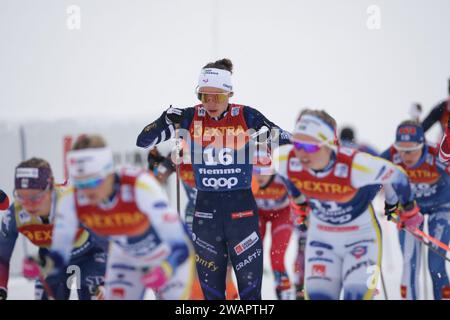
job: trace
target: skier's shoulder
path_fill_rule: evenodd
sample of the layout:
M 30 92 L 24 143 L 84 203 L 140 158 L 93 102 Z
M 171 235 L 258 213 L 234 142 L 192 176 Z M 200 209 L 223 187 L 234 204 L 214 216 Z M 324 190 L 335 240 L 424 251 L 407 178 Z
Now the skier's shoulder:
M 161 185 L 152 173 L 145 171 L 141 171 L 139 175 L 136 178 L 134 185 L 134 192 L 136 204 L 139 208 L 149 208 L 150 205 L 152 209 L 165 209 L 168 205 L 168 199 Z
M 352 161 L 352 167 L 353 171 L 358 172 L 361 174 L 372 174 L 379 171 L 379 169 L 391 165 L 391 162 L 384 158 L 367 153 L 366 152 L 356 151 Z
M 380 157 L 387 160 L 392 160 L 395 153 L 395 149 L 393 145 L 390 146 L 382 152 L 379 156 Z

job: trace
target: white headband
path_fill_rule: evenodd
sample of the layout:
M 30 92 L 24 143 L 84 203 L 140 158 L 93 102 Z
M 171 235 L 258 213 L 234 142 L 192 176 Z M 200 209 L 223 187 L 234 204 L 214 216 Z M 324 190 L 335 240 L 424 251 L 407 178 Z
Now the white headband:
M 317 139 L 332 148 L 336 147 L 336 135 L 334 129 L 329 125 L 319 118 L 311 115 L 304 115 L 297 122 L 294 130 L 293 135 L 297 134 L 301 134 L 309 136 Z
M 199 77 L 198 86 L 199 89 L 203 87 L 210 87 L 222 89 L 228 92 L 232 92 L 233 90 L 231 80 L 231 71 L 214 68 L 206 68 L 202 69 Z
M 76 180 L 82 178 L 86 178 L 90 176 L 100 176 L 105 177 L 114 171 L 113 162 L 113 155 L 111 149 L 106 147 L 102 148 L 93 148 L 70 151 L 67 156 L 69 173 L 70 178 Z

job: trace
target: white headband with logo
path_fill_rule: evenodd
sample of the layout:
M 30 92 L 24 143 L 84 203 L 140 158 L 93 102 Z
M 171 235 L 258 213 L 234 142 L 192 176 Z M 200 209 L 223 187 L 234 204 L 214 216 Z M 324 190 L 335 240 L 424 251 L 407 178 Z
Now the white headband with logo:
M 336 148 L 336 135 L 334 130 L 331 126 L 326 123 L 321 119 L 315 116 L 309 115 L 303 115 L 298 121 L 293 132 L 293 135 L 297 134 L 301 134 L 309 136 L 315 138 L 321 142 L 332 148 Z
M 205 68 L 201 70 L 199 78 L 198 85 L 198 89 L 205 87 L 210 87 L 222 89 L 228 92 L 232 92 L 233 90 L 231 79 L 231 72 L 227 70 L 220 69 L 214 68 Z
M 70 151 L 67 156 L 68 168 L 70 178 L 74 180 L 84 179 L 89 177 L 98 176 L 105 177 L 109 174 L 114 172 L 113 159 L 113 155 L 111 149 L 106 147 L 102 148 L 92 148 Z

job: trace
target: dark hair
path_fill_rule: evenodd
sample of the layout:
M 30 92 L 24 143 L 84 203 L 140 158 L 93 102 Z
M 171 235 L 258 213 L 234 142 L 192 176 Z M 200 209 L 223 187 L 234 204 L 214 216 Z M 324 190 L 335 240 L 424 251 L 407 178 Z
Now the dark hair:
M 80 135 L 74 143 L 72 150 L 78 150 L 92 148 L 101 148 L 106 147 L 106 143 L 104 139 L 99 135 L 93 134 L 89 135 L 85 134 L 84 135 Z
M 337 127 L 337 125 L 336 120 L 324 110 L 316 110 L 310 109 L 306 109 L 301 112 L 299 118 L 298 118 L 299 120 L 302 116 L 307 115 L 315 116 L 321 119 L 326 123 L 331 126 L 335 131 Z
M 205 65 L 203 68 L 214 68 L 219 69 L 226 70 L 230 71 L 231 74 L 233 69 L 233 64 L 231 60 L 226 58 L 224 58 L 213 62 L 211 62 Z
M 355 138 L 355 136 L 353 128 L 349 127 L 345 127 L 341 129 L 340 134 L 340 140 L 347 141 L 349 141 L 354 142 Z

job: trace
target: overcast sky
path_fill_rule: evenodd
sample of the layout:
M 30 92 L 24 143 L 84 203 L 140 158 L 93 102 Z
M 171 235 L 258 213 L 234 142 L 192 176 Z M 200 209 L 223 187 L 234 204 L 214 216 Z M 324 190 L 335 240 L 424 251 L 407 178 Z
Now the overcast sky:
M 433 104 L 447 97 L 446 81 L 450 74 L 450 18 L 450 0 L 388 0 L 384 1 L 348 0 L 135 0 L 39 0 L 0 0 L 0 117 L 3 123 L 85 117 L 100 119 L 138 117 L 152 119 L 169 105 L 190 106 L 196 103 L 194 92 L 200 68 L 206 63 L 222 57 L 231 58 L 235 65 L 234 80 L 235 94 L 233 101 L 257 107 L 269 118 L 289 131 L 299 110 L 307 106 L 324 109 L 334 115 L 340 124 L 351 123 L 357 127 L 361 139 L 372 142 L 382 148 L 392 140 L 396 125 L 407 116 L 410 104 L 415 101 L 422 102 L 427 112 Z M 370 29 L 367 25 L 375 15 L 368 8 L 374 5 L 380 10 L 379 29 Z M 74 3 L 80 10 L 80 29 L 72 29 L 75 15 L 66 11 Z

